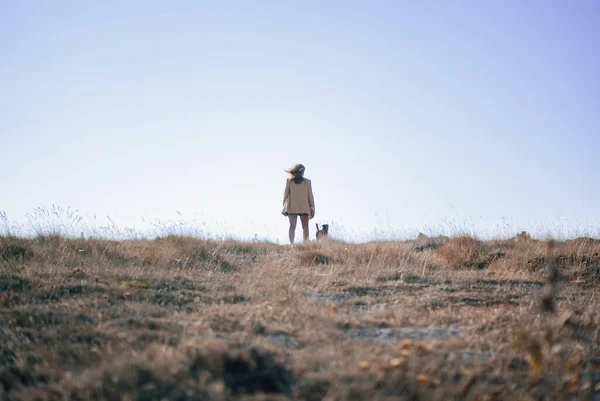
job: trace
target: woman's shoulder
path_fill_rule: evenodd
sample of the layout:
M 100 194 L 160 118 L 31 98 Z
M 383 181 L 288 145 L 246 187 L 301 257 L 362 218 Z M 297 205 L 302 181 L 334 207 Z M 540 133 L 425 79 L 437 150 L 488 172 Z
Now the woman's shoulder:
M 307 178 L 304 178 L 304 176 L 301 182 L 311 183 L 311 180 Z M 294 181 L 294 177 L 289 177 L 285 180 L 288 182 L 292 182 Z

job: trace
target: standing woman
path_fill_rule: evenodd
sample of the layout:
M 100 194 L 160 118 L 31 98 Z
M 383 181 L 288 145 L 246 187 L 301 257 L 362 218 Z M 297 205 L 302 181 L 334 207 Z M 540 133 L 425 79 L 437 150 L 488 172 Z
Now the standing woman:
M 315 214 L 315 207 L 311 181 L 304 177 L 305 167 L 301 164 L 297 164 L 292 168 L 285 171 L 291 175 L 287 180 L 284 194 L 283 209 L 282 214 L 288 217 L 290 225 L 289 230 L 289 236 L 290 244 L 294 245 L 295 232 L 298 216 L 300 216 L 303 232 L 303 238 L 306 242 L 309 238 L 309 219 L 313 218 Z

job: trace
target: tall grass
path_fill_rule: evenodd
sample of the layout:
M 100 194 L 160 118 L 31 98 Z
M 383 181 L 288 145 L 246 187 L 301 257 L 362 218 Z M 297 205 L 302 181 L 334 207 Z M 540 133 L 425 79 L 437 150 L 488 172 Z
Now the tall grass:
M 122 225 L 109 216 L 101 217 L 86 217 L 76 209 L 52 205 L 48 207 L 39 207 L 26 214 L 22 220 L 11 220 L 6 212 L 0 211 L 0 236 L 15 236 L 25 238 L 40 236 L 61 236 L 67 238 L 97 238 L 123 240 L 128 239 L 150 239 L 172 235 L 215 240 L 231 239 L 249 241 L 287 242 L 287 223 L 281 223 L 281 229 L 265 227 L 265 235 L 236 230 L 235 223 L 230 225 L 216 220 L 209 224 L 204 217 L 185 216 L 178 212 L 176 218 L 167 220 L 142 217 L 135 226 Z M 374 241 L 405 241 L 415 239 L 422 233 L 428 237 L 467 237 L 485 241 L 508 239 L 525 230 L 534 239 L 551 239 L 564 240 L 582 237 L 600 238 L 600 222 L 590 221 L 583 223 L 565 219 L 547 220 L 532 223 L 529 227 L 510 219 L 503 219 L 494 225 L 487 225 L 483 222 L 471 219 L 461 220 L 446 218 L 437 224 L 407 225 L 400 221 L 392 222 L 375 214 L 372 227 L 353 227 L 343 220 L 329 220 L 330 236 L 334 239 L 350 243 L 362 243 Z

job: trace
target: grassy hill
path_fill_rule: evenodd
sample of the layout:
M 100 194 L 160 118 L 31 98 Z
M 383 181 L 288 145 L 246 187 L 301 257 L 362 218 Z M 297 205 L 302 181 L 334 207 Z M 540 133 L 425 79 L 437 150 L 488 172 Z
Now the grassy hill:
M 600 398 L 600 240 L 582 238 L 566 241 L 538 241 L 523 234 L 508 240 L 483 242 L 469 237 L 419 237 L 416 241 L 351 244 L 332 240 L 291 247 L 259 242 L 211 241 L 176 236 L 149 240 L 118 241 L 41 236 L 33 239 L 0 237 L 0 400 L 272 400 L 287 399 L 310 400 L 568 400 Z

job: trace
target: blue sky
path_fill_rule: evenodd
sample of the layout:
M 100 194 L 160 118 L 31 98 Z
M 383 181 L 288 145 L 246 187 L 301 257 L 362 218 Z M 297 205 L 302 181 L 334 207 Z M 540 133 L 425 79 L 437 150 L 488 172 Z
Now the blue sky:
M 1 159 L 0 209 L 13 221 L 21 221 L 37 207 L 55 205 L 77 209 L 84 217 L 109 216 L 121 225 L 145 227 L 142 220 L 181 220 L 193 225 L 203 221 L 208 229 L 244 238 L 257 236 L 285 242 L 288 221 L 280 215 L 286 168 L 302 162 L 313 183 L 318 214 L 313 222 L 332 223 L 340 235 L 355 239 L 465 229 L 480 235 L 508 234 L 522 230 L 563 234 L 599 234 L 600 162 L 600 4 L 596 1 L 452 1 L 446 2 L 358 1 L 168 2 L 149 1 L 38 1 L 0 3 L 0 121 Z

